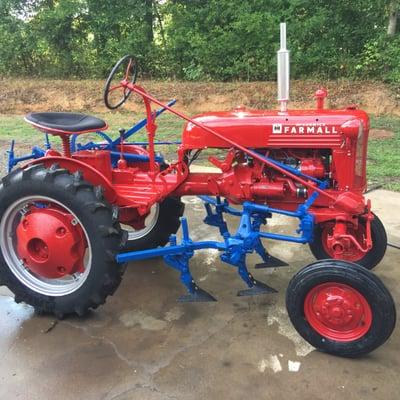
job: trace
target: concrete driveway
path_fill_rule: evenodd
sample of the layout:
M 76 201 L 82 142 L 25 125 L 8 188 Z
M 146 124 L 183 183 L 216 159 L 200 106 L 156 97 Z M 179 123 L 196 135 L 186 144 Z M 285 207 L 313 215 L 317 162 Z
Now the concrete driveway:
M 219 299 L 217 303 L 180 304 L 175 301 L 184 292 L 175 271 L 166 267 L 160 259 L 130 264 L 118 292 L 102 307 L 84 319 L 72 318 L 61 321 L 48 317 L 36 317 L 29 306 L 15 304 L 6 288 L 0 288 L 0 399 L 50 400 L 103 400 L 234 399 L 364 399 L 398 400 L 400 389 L 400 336 L 398 328 L 387 343 L 367 357 L 353 360 L 338 358 L 317 352 L 299 337 L 289 322 L 284 305 L 285 287 L 295 271 L 313 260 L 307 246 L 271 242 L 269 248 L 272 254 L 290 262 L 290 267 L 274 270 L 256 270 L 253 275 L 279 290 L 278 294 L 247 298 L 236 298 L 237 289 L 245 288 L 233 269 L 221 263 L 215 251 L 201 251 L 193 258 L 192 269 L 199 284 Z M 375 211 L 381 216 L 389 232 L 390 241 L 400 245 L 400 194 L 377 190 L 371 194 Z M 389 247 L 387 255 L 375 271 L 391 291 L 398 306 L 400 299 L 400 251 Z M 188 198 L 187 211 L 193 239 L 217 238 L 216 230 L 202 224 L 203 211 L 201 203 L 196 198 Z M 273 230 L 279 232 L 288 231 L 287 221 L 279 218 L 273 224 Z M 250 266 L 257 259 L 250 257 Z

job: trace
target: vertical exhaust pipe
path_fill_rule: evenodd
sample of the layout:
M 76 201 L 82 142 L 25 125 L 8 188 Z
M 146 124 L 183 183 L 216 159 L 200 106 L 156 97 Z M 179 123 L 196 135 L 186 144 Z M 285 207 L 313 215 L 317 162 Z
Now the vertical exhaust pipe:
M 277 63 L 278 69 L 277 73 L 278 85 L 278 100 L 280 107 L 280 111 L 284 114 L 287 110 L 287 106 L 289 99 L 289 81 L 290 69 L 289 52 L 286 47 L 286 23 L 280 23 L 280 48 L 277 54 Z

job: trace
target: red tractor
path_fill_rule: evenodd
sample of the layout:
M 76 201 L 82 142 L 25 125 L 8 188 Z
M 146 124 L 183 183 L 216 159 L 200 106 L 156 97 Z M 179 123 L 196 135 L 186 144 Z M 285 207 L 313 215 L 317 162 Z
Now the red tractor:
M 256 268 L 278 267 L 286 264 L 267 252 L 262 242 L 263 238 L 308 244 L 318 261 L 300 270 L 289 283 L 286 299 L 289 315 L 297 331 L 317 349 L 344 356 L 356 356 L 370 352 L 388 339 L 395 326 L 395 310 L 392 297 L 380 280 L 368 270 L 376 266 L 384 256 L 387 240 L 384 227 L 363 195 L 366 189 L 366 163 L 369 123 L 367 114 L 353 106 L 339 110 L 324 110 L 325 90 L 317 90 L 317 109 L 296 111 L 288 110 L 289 66 L 284 23 L 281 27 L 281 48 L 278 53 L 279 111 L 251 110 L 241 107 L 225 112 L 213 112 L 190 118 L 172 108 L 173 102 L 164 105 L 137 84 L 137 64 L 131 56 L 123 57 L 112 70 L 105 86 L 104 100 L 108 108 L 114 109 L 123 105 L 133 92 L 143 98 L 147 118 L 114 139 L 105 134 L 108 125 L 100 119 L 83 114 L 50 112 L 29 114 L 25 120 L 46 134 L 46 149 L 34 148 L 31 155 L 15 158 L 12 144 L 9 160 L 10 171 L 18 162 L 30 160 L 4 177 L 0 186 L 1 250 L 0 281 L 14 292 L 16 301 L 31 304 L 38 313 L 51 313 L 61 318 L 74 312 L 80 316 L 102 304 L 119 286 L 126 261 L 162 256 L 167 264 L 177 270 L 187 291 L 180 301 L 216 301 L 213 296 L 198 286 L 190 273 L 189 261 L 197 249 L 211 248 L 220 250 L 222 261 L 235 267 L 247 288 L 238 292 L 241 297 L 276 291 L 253 277 L 247 268 L 246 255 L 255 252 L 263 261 Z M 169 164 L 155 151 L 156 145 L 169 143 L 155 141 L 156 117 L 167 110 L 187 121 L 177 151 L 177 160 Z M 181 197 L 199 195 L 205 203 L 206 215 L 204 222 L 219 229 L 222 241 L 191 241 Z M 291 236 L 269 232 L 263 227 L 275 213 L 299 220 L 298 233 Z M 208 157 L 218 172 L 191 172 L 190 167 L 205 149 L 218 149 L 218 156 Z M 94 131 L 102 138 L 100 142 L 77 143 L 78 135 Z M 240 219 L 237 231 L 230 233 L 223 214 L 235 215 Z M 128 138 L 144 126 L 148 135 L 148 142 L 129 142 Z M 62 139 L 63 152 L 52 149 L 47 135 L 56 135 Z M 180 243 L 175 235 L 181 223 L 183 229 Z M 152 104 L 162 106 L 158 111 L 153 110 Z

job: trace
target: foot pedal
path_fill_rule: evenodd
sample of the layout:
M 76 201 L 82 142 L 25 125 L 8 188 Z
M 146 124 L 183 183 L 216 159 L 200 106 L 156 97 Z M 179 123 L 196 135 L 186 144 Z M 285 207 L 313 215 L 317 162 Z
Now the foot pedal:
M 284 267 L 289 266 L 289 264 L 275 257 L 270 255 L 267 261 L 263 263 L 257 263 L 255 266 L 256 269 L 271 268 Z
M 275 293 L 279 292 L 275 289 L 269 286 L 264 283 L 254 279 L 253 282 L 254 285 L 250 288 L 238 291 L 237 296 L 250 296 L 268 293 Z
M 217 300 L 210 294 L 204 290 L 200 288 L 198 288 L 192 293 L 180 296 L 178 299 L 179 302 L 216 302 Z

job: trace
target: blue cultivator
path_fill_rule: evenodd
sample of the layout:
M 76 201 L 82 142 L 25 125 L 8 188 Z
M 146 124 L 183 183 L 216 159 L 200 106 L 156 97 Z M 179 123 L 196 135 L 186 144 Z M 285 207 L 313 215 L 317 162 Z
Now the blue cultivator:
M 238 296 L 248 296 L 266 293 L 274 293 L 276 290 L 254 278 L 248 270 L 246 263 L 246 255 L 255 252 L 260 256 L 262 263 L 257 264 L 257 268 L 270 268 L 288 265 L 269 254 L 261 242 L 261 238 L 273 239 L 299 243 L 307 243 L 311 240 L 314 227 L 313 216 L 307 211 L 319 195 L 316 191 L 309 199 L 294 212 L 276 209 L 250 202 L 244 202 L 242 211 L 232 208 L 226 200 L 221 201 L 220 196 L 215 199 L 207 196 L 199 196 L 204 201 L 207 214 L 203 222 L 218 228 L 224 241 L 192 241 L 189 235 L 188 224 L 186 218 L 181 218 L 182 230 L 182 241 L 178 245 L 176 236 L 172 235 L 170 239 L 170 245 L 166 247 L 132 252 L 121 253 L 116 257 L 119 263 L 162 256 L 167 264 L 180 272 L 180 279 L 187 289 L 189 294 L 180 297 L 179 301 L 188 302 L 194 302 L 215 301 L 215 298 L 197 285 L 190 272 L 189 261 L 193 257 L 195 250 L 210 248 L 219 250 L 221 254 L 220 258 L 224 262 L 237 268 L 238 274 L 249 288 L 238 292 Z M 266 224 L 267 220 L 273 213 L 280 214 L 300 219 L 300 223 L 297 232 L 300 236 L 291 236 L 259 231 L 261 226 Z M 224 213 L 240 217 L 240 223 L 236 233 L 231 234 L 224 219 Z M 319 188 L 324 188 L 326 183 L 322 182 Z

